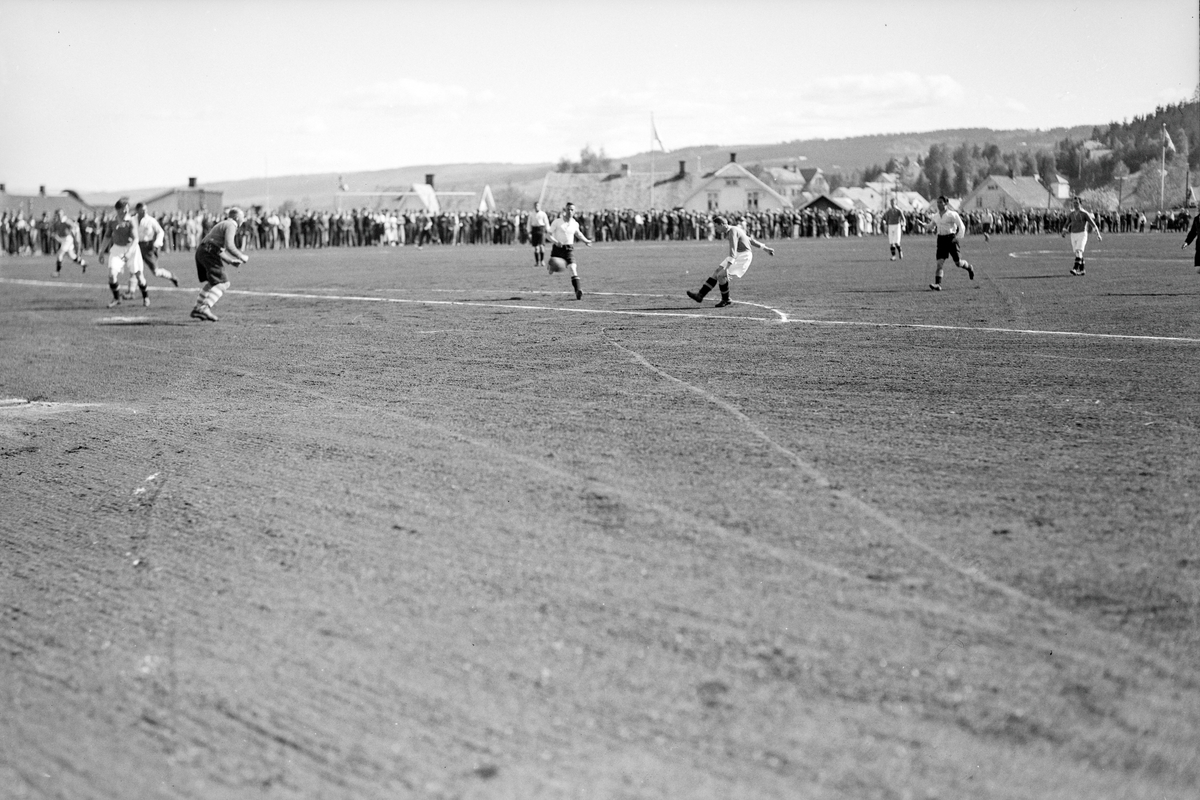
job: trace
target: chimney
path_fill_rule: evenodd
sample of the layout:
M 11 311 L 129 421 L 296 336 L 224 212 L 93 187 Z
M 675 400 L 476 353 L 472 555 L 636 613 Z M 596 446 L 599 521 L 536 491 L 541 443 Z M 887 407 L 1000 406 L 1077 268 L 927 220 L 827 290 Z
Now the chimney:
M 188 188 L 196 188 L 198 179 L 197 177 L 188 177 Z
M 626 163 L 625 164 L 621 164 L 621 168 L 620 172 L 622 177 L 628 177 L 630 173 L 630 165 Z
M 4 183 L 0 183 L 0 193 L 6 193 L 6 186 Z
M 39 188 L 39 195 L 42 196 L 46 196 L 46 189 L 45 185 L 40 185 Z
M 686 160 L 679 160 L 679 176 L 682 177 L 686 175 Z
M 431 187 L 435 186 L 434 183 L 435 174 L 425 174 L 425 183 Z
M 735 163 L 737 154 L 736 152 L 731 152 L 730 155 L 730 163 Z

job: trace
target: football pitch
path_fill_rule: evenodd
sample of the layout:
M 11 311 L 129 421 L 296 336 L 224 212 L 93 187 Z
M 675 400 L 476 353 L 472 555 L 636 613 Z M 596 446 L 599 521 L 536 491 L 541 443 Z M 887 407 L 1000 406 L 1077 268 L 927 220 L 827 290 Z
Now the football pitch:
M 1178 235 L 1110 235 L 1089 247 L 1087 277 L 1072 277 L 1069 245 L 1057 236 L 969 237 L 963 246 L 977 279 L 949 266 L 943 292 L 931 292 L 933 237 L 906 239 L 904 261 L 889 262 L 885 238 L 779 241 L 774 259 L 759 252 L 727 309 L 688 300 L 724 255 L 722 244 L 608 244 L 577 249 L 585 297 L 576 301 L 566 278 L 535 269 L 529 247 L 262 251 L 237 271 L 212 323 L 189 319 L 197 284 L 190 254 L 163 257 L 185 289 L 150 276 L 151 301 L 107 309 L 106 271 L 67 263 L 55 279 L 52 258 L 0 258 L 0 794 L 6 798 L 1013 798 L 1196 798 L 1200 769 L 1200 278 Z

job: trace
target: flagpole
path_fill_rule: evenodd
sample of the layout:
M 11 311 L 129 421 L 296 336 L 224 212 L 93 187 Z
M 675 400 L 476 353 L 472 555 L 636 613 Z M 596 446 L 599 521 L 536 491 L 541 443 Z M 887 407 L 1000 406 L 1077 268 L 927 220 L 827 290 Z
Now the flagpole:
M 653 209 L 654 174 L 654 142 L 655 134 L 653 118 L 653 111 L 651 114 L 651 124 L 652 134 L 650 152 L 651 156 L 650 161 L 650 177 L 649 200 L 649 209 Z
M 1161 149 L 1160 188 L 1160 203 L 1159 210 L 1161 213 L 1164 209 L 1165 193 L 1165 179 L 1166 175 L 1165 164 L 1166 140 L 1166 127 L 1164 122 L 1162 126 Z

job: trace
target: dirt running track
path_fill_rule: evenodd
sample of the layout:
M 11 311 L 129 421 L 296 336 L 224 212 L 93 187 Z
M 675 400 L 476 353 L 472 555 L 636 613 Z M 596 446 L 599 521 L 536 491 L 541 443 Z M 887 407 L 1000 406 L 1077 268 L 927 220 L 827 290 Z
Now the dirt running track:
M 105 310 L 104 276 L 25 257 L 0 259 L 0 797 L 24 798 L 1196 798 L 1200 780 L 1200 281 L 1174 236 L 1111 236 L 1093 248 L 1087 278 L 1072 278 L 1061 239 L 1015 236 L 965 244 L 979 279 L 952 270 L 943 293 L 929 293 L 931 240 L 911 240 L 905 262 L 888 263 L 882 239 L 786 243 L 736 284 L 733 309 L 699 308 L 683 297 L 721 257 L 717 245 L 609 246 L 582 250 L 583 303 L 531 265 L 525 248 L 262 252 L 236 274 L 214 325 L 187 319 L 194 295 L 154 280 L 152 305 Z M 188 257 L 164 261 L 192 282 Z

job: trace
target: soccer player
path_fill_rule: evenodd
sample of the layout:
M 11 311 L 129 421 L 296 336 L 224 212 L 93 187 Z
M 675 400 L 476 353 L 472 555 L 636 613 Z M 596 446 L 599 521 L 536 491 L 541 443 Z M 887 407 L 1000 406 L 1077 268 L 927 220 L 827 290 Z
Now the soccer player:
M 581 300 L 583 296 L 574 255 L 574 242 L 578 240 L 584 242 L 589 248 L 593 243 L 581 232 L 579 223 L 574 217 L 575 208 L 573 202 L 567 202 L 560 217 L 550 224 L 546 233 L 552 244 L 550 258 L 562 258 L 571 272 L 571 281 L 577 300 Z
M 1095 230 L 1098 242 L 1103 240 L 1093 215 L 1081 207 L 1081 199 L 1075 195 L 1072 199 L 1072 209 L 1069 213 L 1060 235 L 1064 237 L 1070 232 L 1071 244 L 1074 255 L 1074 265 L 1071 271 L 1072 275 L 1085 276 L 1084 252 L 1087 244 L 1089 230 Z
M 1192 221 L 1191 225 L 1181 249 L 1185 249 L 1195 240 L 1200 239 L 1200 213 Z M 1200 268 L 1200 243 L 1198 243 L 1196 253 L 1194 259 L 1194 266 Z
M 901 245 L 904 217 L 902 212 L 896 207 L 896 200 L 893 196 L 888 207 L 883 214 L 883 220 L 887 227 L 887 232 L 890 255 L 890 260 L 894 261 L 898 258 L 903 259 L 903 254 Z
M 116 218 L 108 222 L 99 246 L 99 253 L 103 264 L 106 260 L 109 273 L 109 287 L 114 298 L 108 305 L 109 309 L 119 305 L 122 299 L 119 287 L 119 277 L 123 269 L 127 269 L 141 292 L 144 306 L 149 306 L 148 289 L 144 277 L 141 255 L 137 240 L 137 221 L 129 212 L 129 199 L 123 197 L 115 202 Z
M 944 195 L 937 198 L 937 213 L 934 219 L 937 231 L 936 250 L 936 265 L 935 282 L 929 285 L 930 290 L 941 291 L 941 285 L 944 274 L 944 264 L 947 259 L 952 259 L 959 268 L 966 270 L 970 279 L 974 281 L 975 273 L 971 264 L 959 256 L 959 241 L 966 231 L 965 225 L 957 212 L 949 208 L 947 199 Z
M 199 280 L 202 284 L 197 303 L 189 316 L 200 320 L 217 321 L 218 317 L 212 312 L 212 308 L 230 286 L 225 274 L 225 263 L 246 263 L 249 259 L 237 246 L 236 235 L 245 218 L 244 212 L 239 207 L 233 207 L 228 210 L 226 218 L 215 225 L 204 237 L 196 251 L 195 259 Z
M 534 202 L 534 212 L 528 216 L 528 233 L 530 243 L 534 250 L 535 266 L 542 266 L 545 258 L 544 245 L 545 230 L 549 224 L 548 215 L 542 209 L 539 201 Z
M 165 240 L 165 232 L 160 223 L 151 215 L 147 211 L 144 203 L 138 202 L 135 207 L 135 216 L 138 222 L 138 230 L 139 246 L 144 265 L 156 276 L 170 280 L 176 288 L 180 284 L 170 271 L 157 266 L 157 261 Z M 133 287 L 131 282 L 129 291 L 132 296 Z
M 51 227 L 51 232 L 59 245 L 56 257 L 55 277 L 60 274 L 64 257 L 69 257 L 81 266 L 82 272 L 86 272 L 86 262 L 77 252 L 77 242 L 81 248 L 81 235 L 77 224 L 65 216 L 64 212 L 60 209 L 56 209 L 54 220 Z
M 726 239 L 729 245 L 729 254 L 701 287 L 698 292 L 687 291 L 686 294 L 697 303 L 701 303 L 709 291 L 716 286 L 720 289 L 722 299 L 714 306 L 719 308 L 731 305 L 728 281 L 730 277 L 743 277 L 750 266 L 754 247 L 764 250 L 770 255 L 774 255 L 773 249 L 749 235 L 741 225 L 730 225 L 725 217 L 718 215 L 713 220 L 716 234 Z

